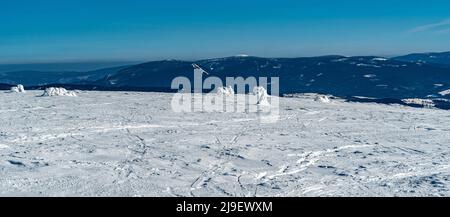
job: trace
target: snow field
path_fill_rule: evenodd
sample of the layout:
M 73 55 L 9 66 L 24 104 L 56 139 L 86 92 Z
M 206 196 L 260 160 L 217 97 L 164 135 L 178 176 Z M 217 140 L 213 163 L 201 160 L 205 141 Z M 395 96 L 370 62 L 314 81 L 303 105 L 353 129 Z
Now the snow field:
M 172 94 L 163 93 L 115 92 L 80 92 L 77 97 L 38 97 L 41 91 L 29 91 L 23 94 L 0 93 L 0 196 L 280 196 L 449 196 L 450 160 L 449 111 L 367 103 L 352 103 L 337 99 L 330 103 L 315 101 L 317 95 L 305 95 L 294 98 L 280 98 L 280 121 L 272 123 L 261 123 L 257 113 L 240 112 L 218 113 L 192 112 L 176 113 L 171 110 L 170 103 Z

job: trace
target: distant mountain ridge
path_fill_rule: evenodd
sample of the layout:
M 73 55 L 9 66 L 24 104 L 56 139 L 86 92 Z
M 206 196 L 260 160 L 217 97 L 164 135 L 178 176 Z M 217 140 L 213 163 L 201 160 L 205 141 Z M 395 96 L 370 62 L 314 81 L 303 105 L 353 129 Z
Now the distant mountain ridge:
M 193 73 L 191 64 L 195 63 L 208 72 L 210 76 L 216 76 L 225 81 L 225 77 L 247 77 L 251 76 L 260 77 L 280 77 L 280 92 L 284 94 L 291 93 L 313 92 L 330 94 L 338 96 L 364 96 L 380 98 L 414 98 L 439 97 L 439 92 L 450 88 L 450 69 L 431 64 L 399 61 L 375 56 L 348 57 L 342 56 L 329 56 L 298 58 L 266 58 L 247 56 L 229 57 L 194 61 L 180 61 L 176 60 L 160 61 L 154 61 L 125 68 L 96 82 L 100 85 L 119 87 L 170 87 L 172 79 L 178 76 L 184 76 L 192 79 Z
M 191 61 L 173 60 L 153 61 L 135 65 L 110 68 L 86 72 L 32 72 L 28 71 L 20 72 L 0 73 L 0 83 L 15 84 L 19 83 L 38 88 L 55 84 L 81 88 L 103 90 L 170 91 L 171 80 L 178 76 L 183 76 L 193 79 L 193 71 L 192 64 L 197 64 L 210 74 L 203 77 L 216 76 L 225 81 L 225 77 L 280 77 L 280 94 L 311 92 L 329 94 L 342 97 L 357 96 L 398 99 L 413 98 L 445 98 L 449 99 L 450 95 L 440 94 L 450 89 L 450 62 L 444 61 L 450 52 L 446 53 L 434 53 L 414 54 L 391 58 L 372 56 L 359 56 L 349 57 L 336 55 L 313 57 L 287 58 L 267 58 L 241 55 L 237 56 Z M 440 61 L 429 61 L 422 59 L 425 57 Z
M 407 62 L 425 63 L 432 64 L 436 64 L 445 65 L 450 67 L 450 52 L 443 52 L 439 53 L 436 52 L 432 53 L 418 53 L 401 56 L 393 58 L 395 60 Z
M 115 67 L 102 69 L 91 71 L 84 72 L 70 71 L 34 71 L 30 70 L 22 71 L 0 72 L 0 83 L 15 84 L 22 84 L 26 86 L 33 86 L 46 85 L 54 83 L 65 84 L 89 84 L 106 76 L 110 74 L 113 74 L 129 66 L 121 66 L 119 67 Z

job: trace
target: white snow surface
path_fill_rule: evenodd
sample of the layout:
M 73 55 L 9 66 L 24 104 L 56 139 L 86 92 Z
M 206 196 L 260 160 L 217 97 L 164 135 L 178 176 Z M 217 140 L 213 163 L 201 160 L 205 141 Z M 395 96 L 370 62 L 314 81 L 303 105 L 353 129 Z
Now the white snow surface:
M 332 103 L 316 102 L 314 95 L 291 98 L 280 98 L 280 120 L 275 123 L 259 123 L 257 113 L 209 113 L 205 112 L 187 113 L 175 113 L 170 108 L 172 94 L 165 93 L 113 92 L 80 92 L 78 97 L 38 97 L 41 92 L 30 91 L 20 95 L 0 92 L 0 196 L 450 196 L 450 112 L 445 110 L 416 108 L 394 105 L 355 103 L 334 99 Z
M 64 88 L 52 87 L 50 87 L 45 89 L 43 94 L 41 95 L 44 96 L 68 96 L 75 97 L 77 96 L 75 92 L 73 91 L 69 91 Z

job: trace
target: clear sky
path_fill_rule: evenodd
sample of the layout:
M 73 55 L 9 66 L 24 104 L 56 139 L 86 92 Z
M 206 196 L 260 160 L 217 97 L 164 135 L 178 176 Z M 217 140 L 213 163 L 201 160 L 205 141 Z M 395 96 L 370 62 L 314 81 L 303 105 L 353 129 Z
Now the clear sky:
M 428 51 L 450 51 L 450 1 L 446 0 L 433 1 L 411 0 L 378 0 L 374 1 L 352 0 L 327 1 L 249 0 L 202 0 L 180 1 L 166 0 L 162 1 L 114 0 L 0 0 L 0 63 L 50 62 L 61 61 L 117 60 L 195 59 L 245 54 L 258 56 L 277 57 L 310 56 L 330 54 L 355 55 L 392 55 Z

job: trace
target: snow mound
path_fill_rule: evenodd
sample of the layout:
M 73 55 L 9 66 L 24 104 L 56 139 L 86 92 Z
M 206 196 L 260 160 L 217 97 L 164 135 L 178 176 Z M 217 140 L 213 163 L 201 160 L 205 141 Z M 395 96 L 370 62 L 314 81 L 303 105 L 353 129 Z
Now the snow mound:
M 19 85 L 12 87 L 11 88 L 11 92 L 20 93 L 24 93 L 26 92 L 23 85 L 19 84 Z
M 450 89 L 449 89 L 447 90 L 445 90 L 438 93 L 443 96 L 450 95 Z
M 434 104 L 433 100 L 427 99 L 423 99 L 413 98 L 411 99 L 403 99 L 402 101 L 407 104 L 417 105 L 425 107 L 430 107 L 428 108 L 435 107 L 435 102 Z
M 217 91 L 217 94 L 220 95 L 230 96 L 235 94 L 234 89 L 230 86 L 226 87 L 219 87 Z
M 331 100 L 328 96 L 322 95 L 317 95 L 315 99 L 313 100 L 315 101 L 325 103 L 330 103 L 331 101 Z
M 75 97 L 77 96 L 75 92 L 71 91 L 68 91 L 64 88 L 60 88 L 50 87 L 45 89 L 43 95 L 41 96 L 68 96 Z
M 270 105 L 269 101 L 268 100 L 268 95 L 267 90 L 263 87 L 259 86 L 255 86 L 253 90 L 254 95 L 256 95 L 257 99 L 257 104 L 260 105 Z

